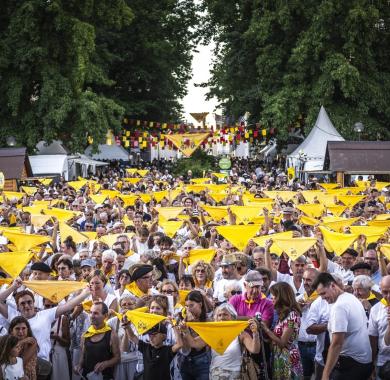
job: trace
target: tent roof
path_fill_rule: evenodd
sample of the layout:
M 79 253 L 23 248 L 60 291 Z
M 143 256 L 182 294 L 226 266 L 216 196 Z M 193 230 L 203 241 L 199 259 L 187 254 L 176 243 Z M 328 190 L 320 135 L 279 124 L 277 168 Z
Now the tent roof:
M 41 175 L 63 174 L 67 169 L 67 155 L 61 155 L 57 154 L 55 155 L 41 155 L 29 156 L 34 176 Z
M 322 105 L 316 121 L 316 122 L 311 131 L 304 141 L 288 156 L 291 157 L 299 157 L 299 153 L 302 152 L 307 155 L 307 159 L 324 159 L 326 150 L 327 142 L 330 141 L 344 141 L 344 139 L 338 132 L 333 125 L 324 107 Z
M 79 156 L 73 159 L 73 161 L 80 164 L 84 164 L 92 166 L 104 166 L 108 165 L 108 163 L 94 160 L 87 156 L 82 154 L 79 155 Z
M 111 145 L 102 144 L 98 146 L 98 153 L 92 153 L 92 146 L 88 146 L 84 153 L 88 156 L 96 160 L 120 160 L 129 161 L 129 153 L 121 146 L 115 144 Z
M 4 172 L 5 179 L 20 179 L 23 177 L 28 177 L 32 175 L 32 172 L 30 162 L 26 152 L 26 148 L 2 148 L 0 151 L 0 171 Z
M 65 155 L 69 153 L 64 147 L 62 141 L 58 140 L 53 140 L 49 145 L 46 141 L 41 141 L 36 145 L 37 151 L 37 155 L 55 155 L 59 154 L 61 155 Z

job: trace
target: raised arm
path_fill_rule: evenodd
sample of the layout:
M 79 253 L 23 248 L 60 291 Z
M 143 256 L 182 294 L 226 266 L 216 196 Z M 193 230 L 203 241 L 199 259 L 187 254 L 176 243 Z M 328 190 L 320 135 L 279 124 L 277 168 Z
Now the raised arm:
M 7 289 L 0 293 L 0 313 L 5 317 L 3 318 L 8 318 L 8 307 L 6 303 L 7 298 L 12 294 L 22 285 L 22 281 L 19 277 L 14 280 L 14 281 Z
M 276 281 L 277 277 L 277 271 L 273 268 L 272 263 L 272 261 L 270 255 L 270 247 L 272 246 L 273 242 L 273 240 L 272 239 L 268 239 L 265 244 L 265 252 L 264 256 L 265 260 L 265 267 L 269 270 L 271 271 L 271 277 L 272 281 Z
M 57 307 L 56 314 L 56 318 L 57 318 L 63 314 L 67 313 L 67 312 L 71 311 L 86 298 L 90 295 L 90 291 L 89 287 L 86 287 L 80 294 L 74 297 L 68 301 L 64 304 Z

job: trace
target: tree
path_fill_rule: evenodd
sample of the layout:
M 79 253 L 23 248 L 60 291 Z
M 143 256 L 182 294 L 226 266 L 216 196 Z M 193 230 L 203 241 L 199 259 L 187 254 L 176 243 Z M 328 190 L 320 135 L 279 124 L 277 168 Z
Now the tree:
M 390 137 L 388 126 L 390 122 L 390 44 L 386 43 L 390 36 L 390 8 L 385 1 L 357 0 L 324 0 L 320 1 L 308 0 L 275 1 L 271 0 L 242 0 L 228 4 L 221 0 L 203 0 L 203 6 L 209 12 L 205 33 L 206 38 L 213 38 L 217 41 L 216 57 L 210 82 L 210 96 L 217 96 L 229 115 L 239 116 L 250 110 L 254 121 L 259 121 L 269 127 L 276 127 L 281 140 L 286 139 L 288 126 L 295 123 L 300 115 L 304 115 L 307 127 L 311 128 L 317 116 L 320 106 L 324 105 L 336 127 L 346 139 L 354 139 L 352 129 L 355 122 L 361 121 L 366 125 L 367 138 Z
M 1 53 L 0 70 L 0 114 L 2 126 L 1 140 L 10 135 L 14 135 L 19 143 L 28 146 L 31 150 L 40 139 L 49 140 L 60 137 L 72 151 L 82 150 L 89 134 L 99 141 L 106 133 L 108 128 L 119 128 L 124 109 L 113 100 L 96 90 L 99 86 L 112 84 L 103 67 L 97 65 L 96 36 L 96 26 L 119 30 L 131 22 L 132 12 L 123 0 L 106 1 L 102 0 L 29 0 L 18 2 L 7 0 L 2 3 L 0 38 Z

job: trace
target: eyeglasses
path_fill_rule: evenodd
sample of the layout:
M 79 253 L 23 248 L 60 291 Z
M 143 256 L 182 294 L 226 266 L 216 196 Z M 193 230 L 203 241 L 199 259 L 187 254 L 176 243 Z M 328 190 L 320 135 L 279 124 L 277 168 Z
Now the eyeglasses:
M 161 293 L 166 294 L 172 294 L 176 292 L 177 291 L 173 290 L 169 289 L 170 290 L 162 290 Z
M 233 290 L 229 293 L 231 293 L 231 295 L 238 295 L 242 294 L 242 291 L 240 290 Z
M 206 272 L 205 269 L 197 269 L 196 268 L 195 273 L 205 273 Z

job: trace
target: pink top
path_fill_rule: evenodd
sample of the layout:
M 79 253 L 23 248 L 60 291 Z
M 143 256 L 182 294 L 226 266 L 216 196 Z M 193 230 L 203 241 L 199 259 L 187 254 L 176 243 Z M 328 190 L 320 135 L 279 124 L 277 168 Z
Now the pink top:
M 263 320 L 271 323 L 273 319 L 274 311 L 274 307 L 272 301 L 267 298 L 263 295 L 260 295 L 259 298 L 252 303 L 249 303 L 246 298 L 245 292 L 243 295 L 236 295 L 232 297 L 228 302 L 234 307 L 237 312 L 238 316 L 242 316 L 255 317 L 256 313 L 260 313 Z

